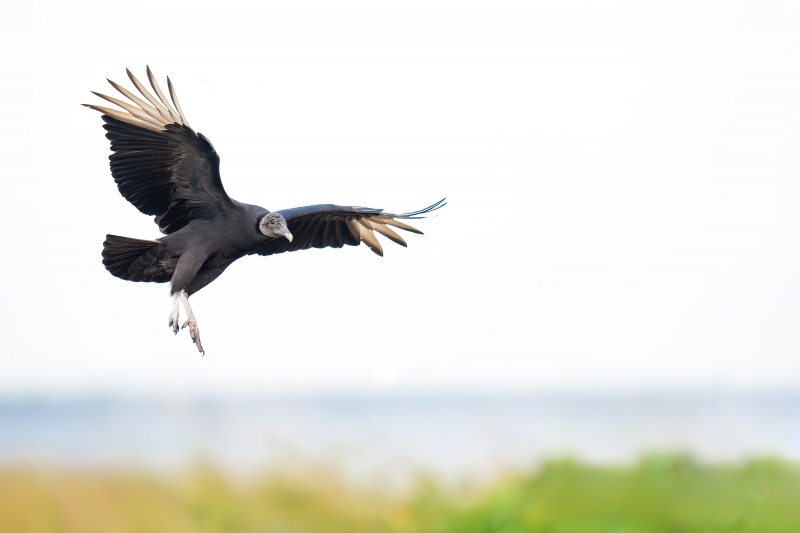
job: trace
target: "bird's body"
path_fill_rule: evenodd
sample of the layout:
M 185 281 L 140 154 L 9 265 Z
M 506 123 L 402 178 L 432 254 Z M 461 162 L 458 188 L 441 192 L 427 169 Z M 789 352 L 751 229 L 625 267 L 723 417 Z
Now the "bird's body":
M 147 102 L 115 83 L 109 82 L 134 104 L 96 93 L 125 111 L 92 105 L 86 106 L 101 111 L 113 153 L 110 157 L 112 174 L 122 195 L 142 212 L 153 216 L 164 236 L 156 240 L 144 240 L 108 235 L 103 247 L 103 264 L 115 276 L 129 281 L 170 282 L 174 305 L 168 324 L 178 333 L 178 302 L 182 301 L 189 317 L 186 323 L 199 350 L 203 352 L 196 321 L 187 298 L 213 281 L 233 262 L 248 254 L 270 255 L 297 250 L 365 244 L 378 255 L 383 255 L 374 231 L 405 247 L 405 241 L 388 226 L 416 233 L 422 233 L 401 221 L 418 217 L 445 205 L 443 200 L 417 212 L 393 215 L 378 209 L 321 204 L 271 212 L 263 207 L 239 202 L 229 197 L 223 188 L 219 170 L 220 158 L 210 141 L 188 125 L 169 79 L 168 86 L 174 107 L 167 101 L 148 67 L 147 74 L 158 100 L 128 71 L 129 77 Z
M 161 282 L 171 282 L 171 293 L 185 290 L 188 295 L 195 293 L 216 279 L 230 264 L 253 251 L 269 238 L 258 232 L 258 221 L 270 212 L 261 207 L 234 201 L 228 210 L 211 220 L 191 223 L 173 233 L 153 241 L 142 241 L 109 235 L 104 244 L 104 263 L 115 276 L 132 281 Z M 147 246 L 147 251 L 135 258 L 125 248 L 136 244 L 142 247 Z M 149 254 L 136 265 L 135 260 L 144 257 L 145 253 Z M 252 230 L 248 232 L 241 231 L 244 227 Z

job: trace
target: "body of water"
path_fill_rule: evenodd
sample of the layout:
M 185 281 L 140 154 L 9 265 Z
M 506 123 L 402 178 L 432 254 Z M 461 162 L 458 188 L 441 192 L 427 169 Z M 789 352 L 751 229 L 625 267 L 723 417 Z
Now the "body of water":
M 635 460 L 643 453 L 681 450 L 707 461 L 727 461 L 752 456 L 775 455 L 800 461 L 800 395 L 762 394 L 560 395 L 499 397 L 475 396 L 451 397 L 341 397 L 275 398 L 252 400 L 129 400 L 98 398 L 64 401 L 29 400 L 0 401 L 0 463 L 102 468 L 119 466 L 163 470 L 181 469 L 200 459 L 235 472 L 259 471 L 297 462 L 333 462 L 351 473 L 366 474 L 427 471 L 442 476 L 472 477 L 488 475 L 510 468 L 529 467 L 547 458 L 569 456 L 596 463 L 623 463 Z

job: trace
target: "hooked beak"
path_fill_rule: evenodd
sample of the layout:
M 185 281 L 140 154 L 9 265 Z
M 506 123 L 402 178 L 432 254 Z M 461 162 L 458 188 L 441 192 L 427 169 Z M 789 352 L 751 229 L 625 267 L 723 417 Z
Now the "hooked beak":
M 293 238 L 293 235 L 287 230 L 286 230 L 283 235 L 289 242 L 292 242 Z

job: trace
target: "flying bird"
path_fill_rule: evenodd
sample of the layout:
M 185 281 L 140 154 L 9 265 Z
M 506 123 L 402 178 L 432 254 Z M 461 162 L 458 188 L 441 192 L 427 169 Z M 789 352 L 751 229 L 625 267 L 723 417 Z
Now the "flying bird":
M 110 170 L 120 193 L 141 212 L 154 217 L 163 237 L 150 241 L 107 234 L 102 253 L 103 264 L 111 274 L 126 281 L 171 283 L 172 308 L 168 323 L 176 335 L 179 330 L 179 302 L 183 304 L 188 318 L 180 329 L 188 326 L 191 338 L 200 352 L 204 354 L 197 321 L 187 298 L 219 277 L 228 266 L 241 257 L 256 254 L 264 256 L 313 248 L 338 248 L 363 244 L 381 257 L 383 253 L 375 232 L 404 247 L 406 243 L 392 227 L 418 234 L 423 233 L 402 221 L 421 217 L 445 205 L 444 199 L 418 211 L 400 214 L 384 213 L 382 209 L 322 204 L 272 211 L 260 206 L 238 202 L 226 194 L 220 175 L 220 157 L 207 137 L 191 128 L 180 105 L 172 83 L 166 78 L 171 103 L 165 96 L 148 66 L 147 76 L 155 96 L 128 70 L 127 74 L 141 97 L 112 81 L 108 81 L 127 101 L 98 93 L 94 94 L 120 109 L 82 104 L 101 113 L 107 137 L 111 141 Z

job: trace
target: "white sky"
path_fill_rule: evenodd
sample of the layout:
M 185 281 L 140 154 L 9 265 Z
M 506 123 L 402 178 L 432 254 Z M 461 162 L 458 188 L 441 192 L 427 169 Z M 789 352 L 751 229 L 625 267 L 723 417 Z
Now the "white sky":
M 711 1 L 682 2 L 191 2 L 21 2 L 5 8 L 0 20 L 0 142 L 3 163 L 0 223 L 2 230 L 0 392 L 166 391 L 403 390 L 798 386 L 800 377 L 800 3 Z M 127 83 L 126 66 L 142 77 L 149 62 L 162 84 L 170 75 L 190 123 L 212 140 L 221 155 L 223 182 L 232 198 L 274 209 L 324 202 L 379 207 L 395 212 L 419 209 L 446 195 L 451 203 L 434 218 L 419 223 L 426 236 L 408 236 L 408 250 L 384 241 L 384 259 L 364 247 L 245 258 L 192 299 L 207 355 L 201 359 L 185 330 L 174 338 L 166 325 L 171 305 L 166 285 L 129 283 L 115 279 L 102 268 L 100 253 L 105 233 L 144 238 L 159 237 L 156 226 L 118 194 L 107 166 L 109 150 L 99 115 L 77 104 L 101 102 L 88 91 L 111 91 L 104 78 Z

